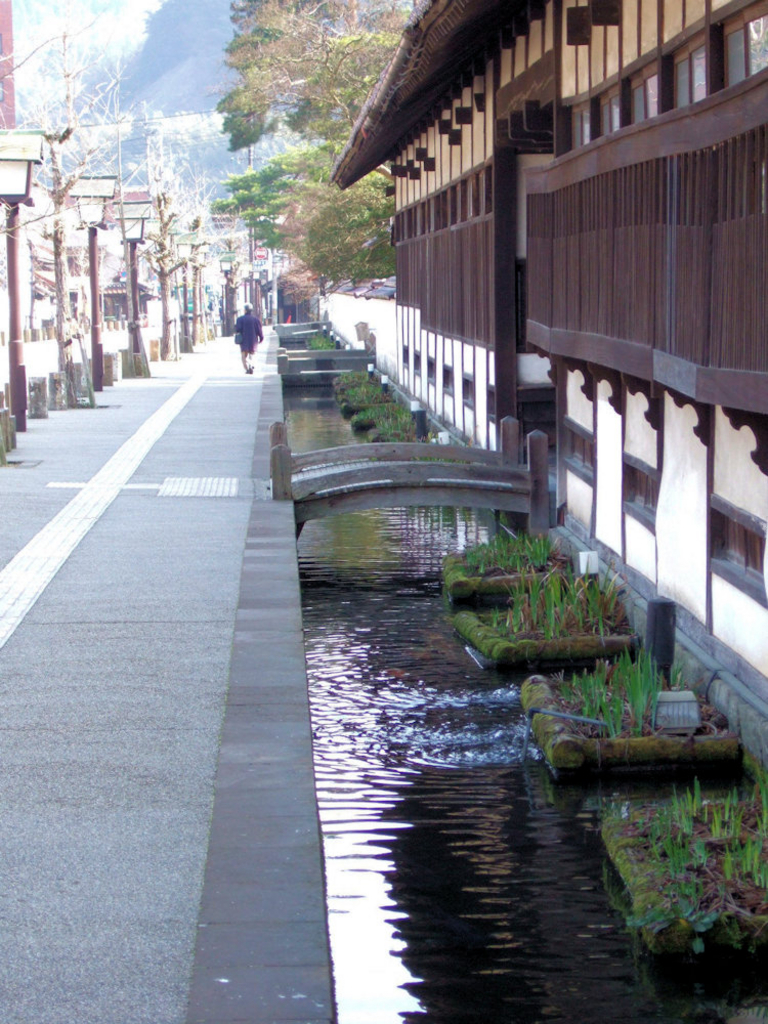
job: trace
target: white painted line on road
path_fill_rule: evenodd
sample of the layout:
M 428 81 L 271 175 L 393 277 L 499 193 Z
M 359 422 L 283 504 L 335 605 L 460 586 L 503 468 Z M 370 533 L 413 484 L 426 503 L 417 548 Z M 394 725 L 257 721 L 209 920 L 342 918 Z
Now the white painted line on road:
M 45 487 L 55 489 L 66 489 L 79 490 L 89 485 L 84 482 L 48 482 Z M 159 490 L 161 484 L 146 484 L 128 483 L 123 486 L 122 490 Z
M 207 374 L 197 374 L 185 382 L 136 432 L 83 488 L 8 564 L 0 573 L 0 648 L 3 647 L 69 556 L 118 495 L 150 450 L 205 382 Z

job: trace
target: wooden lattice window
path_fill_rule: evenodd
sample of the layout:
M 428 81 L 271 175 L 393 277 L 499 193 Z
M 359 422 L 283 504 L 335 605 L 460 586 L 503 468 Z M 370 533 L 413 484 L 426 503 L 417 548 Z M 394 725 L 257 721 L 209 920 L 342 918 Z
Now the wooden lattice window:
M 565 429 L 565 462 L 568 469 L 587 483 L 593 484 L 594 478 L 594 438 L 592 433 L 576 421 L 566 416 L 564 421 Z
M 656 469 L 626 453 L 623 458 L 623 477 L 622 481 L 624 512 L 641 522 L 645 527 L 654 532 L 659 489 L 659 474 Z
M 714 494 L 711 499 L 710 526 L 710 547 L 712 571 L 768 608 L 763 567 L 765 554 L 766 526 L 762 520 L 732 505 Z

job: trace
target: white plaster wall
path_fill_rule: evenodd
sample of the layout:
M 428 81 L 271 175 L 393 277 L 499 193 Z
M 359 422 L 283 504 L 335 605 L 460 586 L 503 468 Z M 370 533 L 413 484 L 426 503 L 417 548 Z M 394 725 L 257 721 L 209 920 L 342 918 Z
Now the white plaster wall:
M 397 335 L 396 302 L 391 300 L 356 298 L 352 296 L 333 293 L 328 298 L 328 316 L 345 339 L 357 345 L 355 325 L 360 322 L 366 322 L 376 336 L 377 368 L 393 377 L 396 371 Z
M 488 387 L 487 370 L 487 350 L 479 349 L 476 354 L 475 365 L 475 431 L 474 440 L 480 447 L 488 447 L 487 417 L 488 409 L 488 398 L 487 391 Z
M 533 353 L 519 353 L 517 357 L 518 384 L 552 384 L 548 375 L 551 364 L 549 358 Z
M 653 533 L 647 529 L 637 520 L 630 516 L 625 516 L 625 560 L 628 565 L 641 573 L 654 584 L 656 583 L 656 539 Z
M 681 409 L 665 394 L 663 469 L 656 518 L 656 532 L 658 555 L 658 589 L 660 594 L 677 601 L 704 622 L 706 618 L 707 559 L 707 506 L 708 502 L 706 478 L 707 455 L 706 448 L 692 432 L 697 420 L 695 411 L 688 404 Z
M 768 520 L 768 479 L 752 460 L 751 455 L 756 445 L 756 440 L 750 427 L 743 427 L 736 432 L 719 406 L 716 410 L 714 468 L 714 492 L 734 505 L 764 520 Z
M 595 525 L 595 536 L 618 554 L 622 555 L 622 418 L 608 402 L 613 390 L 608 382 L 602 381 L 596 385 L 597 423 L 596 491 L 597 495 Z
M 577 370 L 567 372 L 567 391 L 566 395 L 567 403 L 567 415 L 586 429 L 592 434 L 593 428 L 593 405 L 582 392 L 581 388 L 584 382 L 582 373 Z
M 593 488 L 579 477 L 570 472 L 566 472 L 566 484 L 567 504 L 569 513 L 582 523 L 587 531 L 591 531 L 592 504 L 593 498 Z
M 624 451 L 641 460 L 653 468 L 657 468 L 657 433 L 644 416 L 648 408 L 648 399 L 640 393 L 634 395 L 626 390 Z
M 768 676 L 768 645 L 765 640 L 768 635 L 768 611 L 748 596 L 720 577 L 712 575 L 712 600 L 713 634 L 740 654 L 761 673 Z

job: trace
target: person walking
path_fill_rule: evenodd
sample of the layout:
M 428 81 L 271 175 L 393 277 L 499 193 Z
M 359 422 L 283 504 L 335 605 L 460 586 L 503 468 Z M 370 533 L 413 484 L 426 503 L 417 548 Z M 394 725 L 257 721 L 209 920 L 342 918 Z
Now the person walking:
M 257 346 L 264 338 L 262 325 L 260 320 L 253 312 L 253 307 L 247 303 L 244 308 L 244 313 L 237 320 L 235 326 L 235 342 L 240 345 L 242 361 L 246 374 L 253 374 L 253 355 Z

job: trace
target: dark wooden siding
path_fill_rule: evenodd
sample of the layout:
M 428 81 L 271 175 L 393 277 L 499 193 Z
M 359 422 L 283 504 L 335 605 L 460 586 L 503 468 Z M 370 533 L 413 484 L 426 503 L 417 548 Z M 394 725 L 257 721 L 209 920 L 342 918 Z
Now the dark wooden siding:
M 768 372 L 768 347 L 765 343 L 768 303 L 768 126 L 764 125 L 712 147 L 618 168 L 550 192 L 543 190 L 529 197 L 528 225 L 529 319 L 547 327 L 632 341 L 707 367 Z
M 395 224 L 396 262 L 399 303 L 421 310 L 421 327 L 446 336 L 491 346 L 493 339 L 494 232 L 492 211 L 487 197 L 483 198 L 484 175 L 474 174 L 428 200 L 399 212 Z

